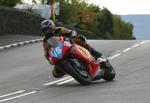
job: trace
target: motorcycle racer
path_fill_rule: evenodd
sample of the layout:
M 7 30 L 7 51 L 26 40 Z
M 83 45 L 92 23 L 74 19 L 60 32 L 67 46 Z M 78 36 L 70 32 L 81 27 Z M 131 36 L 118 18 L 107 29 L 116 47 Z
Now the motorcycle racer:
M 54 36 L 62 36 L 66 38 L 69 38 L 69 40 L 74 42 L 83 47 L 86 48 L 97 61 L 98 62 L 100 61 L 100 57 L 103 55 L 94 49 L 88 44 L 87 43 L 86 39 L 83 35 L 79 34 L 77 34 L 77 32 L 73 30 L 68 29 L 63 27 L 56 27 L 53 21 L 51 20 L 45 20 L 41 22 L 41 28 L 44 35 L 43 44 L 44 50 L 44 54 L 45 58 L 49 61 L 49 56 L 48 52 L 49 46 L 47 42 L 48 39 Z M 65 74 L 62 70 L 55 66 L 54 67 L 54 68 L 52 72 L 53 76 L 56 78 L 60 78 L 64 76 Z

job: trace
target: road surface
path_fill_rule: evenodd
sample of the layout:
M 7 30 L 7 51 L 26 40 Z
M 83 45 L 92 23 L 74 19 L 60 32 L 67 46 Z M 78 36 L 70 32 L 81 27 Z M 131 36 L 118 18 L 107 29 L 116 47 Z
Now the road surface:
M 45 59 L 43 55 L 43 50 L 41 42 L 23 46 L 21 46 L 14 48 L 7 49 L 0 51 L 0 103 L 149 103 L 150 99 L 150 41 L 132 41 L 126 40 L 122 41 L 120 40 L 116 41 L 110 40 L 109 41 L 105 40 L 92 40 L 88 42 L 95 48 L 103 53 L 103 55 L 110 59 L 110 61 L 114 67 L 117 73 L 115 80 L 111 82 L 106 82 L 102 80 L 96 82 L 96 83 L 86 86 L 82 86 L 77 82 L 70 77 L 66 76 L 60 79 L 53 78 L 51 74 L 52 68 Z

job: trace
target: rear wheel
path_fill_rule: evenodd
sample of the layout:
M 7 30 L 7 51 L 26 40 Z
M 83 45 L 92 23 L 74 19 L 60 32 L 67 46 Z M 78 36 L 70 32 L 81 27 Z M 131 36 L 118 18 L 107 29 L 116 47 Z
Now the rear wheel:
M 111 64 L 107 61 L 105 65 L 107 65 L 107 68 L 104 68 L 104 74 L 103 79 L 107 81 L 112 81 L 114 79 L 116 74 L 114 69 Z
M 85 85 L 89 85 L 91 83 L 91 79 L 90 78 L 92 77 L 90 77 L 86 68 L 86 64 L 81 61 L 81 60 L 76 59 L 72 59 L 68 61 L 65 63 L 65 68 L 68 73 L 73 77 L 74 77 L 74 79 L 78 81 L 80 84 Z

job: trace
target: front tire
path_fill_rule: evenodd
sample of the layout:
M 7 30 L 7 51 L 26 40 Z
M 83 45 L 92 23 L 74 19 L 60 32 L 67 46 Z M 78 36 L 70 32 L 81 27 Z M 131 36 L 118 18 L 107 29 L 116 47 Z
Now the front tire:
M 106 62 L 109 67 L 110 68 L 105 68 L 104 73 L 103 79 L 107 81 L 111 81 L 114 80 L 116 73 L 114 69 L 110 63 L 108 62 Z
M 79 73 L 78 71 L 80 68 L 72 61 L 74 60 L 70 60 L 66 62 L 65 65 L 66 72 L 69 74 L 82 85 L 89 85 L 91 82 L 89 74 L 87 72 L 87 77 L 84 76 Z

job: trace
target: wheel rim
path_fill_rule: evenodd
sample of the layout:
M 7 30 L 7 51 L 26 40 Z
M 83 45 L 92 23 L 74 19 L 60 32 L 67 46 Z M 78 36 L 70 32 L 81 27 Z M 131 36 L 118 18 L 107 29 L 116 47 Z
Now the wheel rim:
M 87 68 L 84 65 L 81 65 L 81 64 L 83 64 L 83 62 L 77 59 L 76 58 L 77 62 L 75 62 L 75 64 L 73 66 L 75 67 L 75 69 L 81 76 L 85 78 L 88 78 L 88 73 L 87 70 L 84 69 Z M 79 63 L 78 65 L 77 62 Z M 80 65 L 79 64 L 80 64 Z

